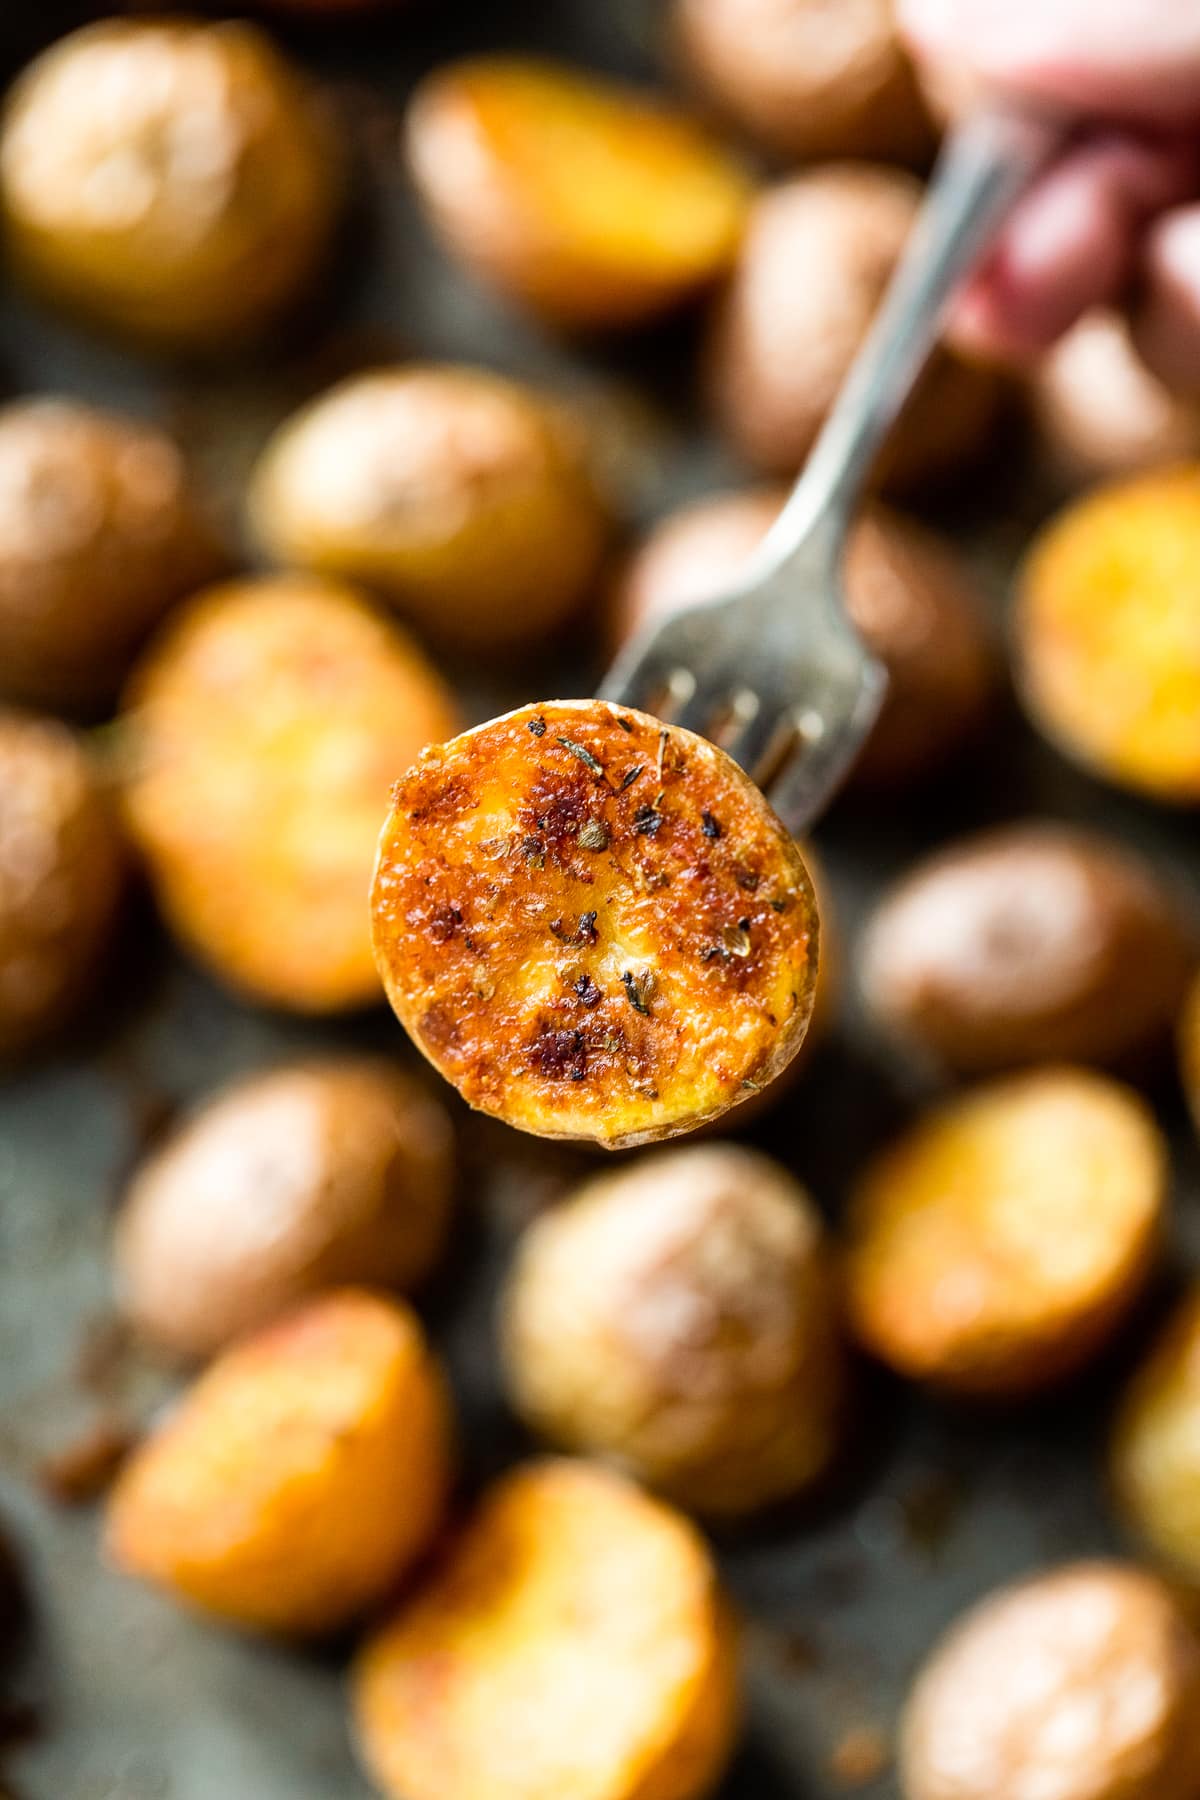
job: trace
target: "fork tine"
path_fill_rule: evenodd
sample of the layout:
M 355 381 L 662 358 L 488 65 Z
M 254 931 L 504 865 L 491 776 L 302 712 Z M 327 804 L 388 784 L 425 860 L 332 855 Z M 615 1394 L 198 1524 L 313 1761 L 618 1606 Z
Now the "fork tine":
M 753 695 L 757 703 L 752 712 L 742 718 L 724 744 L 726 751 L 752 778 L 760 774 L 768 778 L 779 762 L 787 745 L 795 736 L 794 724 L 774 707 L 765 703 L 759 695 Z

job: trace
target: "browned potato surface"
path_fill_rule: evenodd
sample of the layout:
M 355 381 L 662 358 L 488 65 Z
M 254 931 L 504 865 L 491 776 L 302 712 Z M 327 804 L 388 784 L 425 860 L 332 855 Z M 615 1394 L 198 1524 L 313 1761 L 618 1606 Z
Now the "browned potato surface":
M 401 1800 L 697 1800 L 711 1792 L 730 1751 L 738 1713 L 733 1633 L 706 1546 L 685 1520 L 610 1472 L 585 1463 L 551 1460 L 518 1468 L 492 1487 L 447 1564 L 365 1645 L 352 1676 L 352 1696 L 362 1757 L 384 1793 Z
M 448 1483 L 450 1426 L 445 1386 L 415 1317 L 405 1305 L 347 1288 L 314 1301 L 224 1352 L 124 1466 L 109 1500 L 105 1547 L 116 1565 L 199 1608 L 251 1629 L 304 1636 L 333 1630 L 384 1597 L 428 1542 L 438 1524 Z
M 510 1395 L 529 1425 L 566 1449 L 606 1457 L 684 1507 L 720 1516 L 743 1513 L 798 1491 L 825 1471 L 837 1446 L 847 1383 L 833 1272 L 820 1217 L 806 1194 L 781 1166 L 754 1150 L 714 1143 L 663 1151 L 587 1183 L 529 1226 L 519 1247 L 502 1304 L 503 1348 Z
M 1046 821 L 1024 822 L 967 838 L 920 863 L 884 897 L 867 929 L 860 956 L 861 984 L 870 1010 L 903 1044 L 955 1071 L 971 1073 L 1053 1058 L 1109 1063 L 1167 1040 L 1197 948 L 1174 897 L 1150 866 L 1118 843 L 1075 827 Z
M 1068 506 L 1038 534 L 1019 574 L 1015 626 L 1020 681 L 1033 718 L 1062 749 L 1098 775 L 1166 803 L 1200 804 L 1200 658 L 1195 571 L 1200 559 L 1200 463 L 1192 462 L 1110 483 Z
M 1000 1590 L 976 1606 L 948 1632 L 923 1669 L 908 1703 L 902 1737 L 901 1764 L 904 1800 L 1191 1800 L 1200 1787 L 1200 1646 L 1171 1592 L 1151 1575 L 1118 1561 L 1069 1564 Z
M 1122 1514 L 1140 1538 L 1193 1584 L 1200 1583 L 1200 1294 L 1194 1291 L 1179 1308 L 1130 1385 L 1118 1416 L 1112 1449 L 1113 1481 Z
M 10 262 L 27 282 L 89 321 L 161 349 L 217 352 L 263 331 L 309 282 L 329 242 L 337 199 L 339 158 L 325 119 L 304 83 L 260 32 L 245 24 L 162 18 L 142 21 L 105 19 L 59 40 L 22 74 L 10 96 L 0 133 L 0 200 Z
M 1067 1067 L 1040 1069 L 981 1088 L 930 1113 L 869 1165 L 859 1184 L 851 1210 L 847 1270 L 850 1318 L 863 1344 L 902 1374 L 968 1394 L 1010 1396 L 1040 1388 L 1082 1364 L 1109 1334 L 1141 1287 L 1158 1248 L 1166 1195 L 1166 1148 L 1148 1110 L 1132 1091 L 1102 1075 Z
M 0 1064 L 23 1053 L 64 1021 L 89 991 L 113 934 L 123 882 L 124 862 L 116 823 L 77 739 L 63 725 L 34 715 L 0 710 Z
M 251 516 L 258 538 L 276 559 L 332 575 L 362 580 L 385 595 L 425 633 L 454 646 L 483 653 L 538 642 L 563 621 L 594 576 L 606 535 L 605 519 L 588 471 L 585 435 L 568 413 L 529 388 L 477 368 L 419 365 L 355 377 L 321 397 L 283 425 L 263 454 L 251 491 Z
M 586 699 L 527 706 L 430 750 L 396 784 L 377 862 L 372 901 L 375 953 L 391 1004 L 421 1050 L 472 1105 L 538 1135 L 591 1139 L 613 1148 L 670 1136 L 703 1123 L 772 1081 L 799 1048 L 811 1010 L 817 957 L 817 920 L 811 884 L 799 852 L 760 794 L 729 757 L 706 741 L 629 709 Z
M 554 323 L 572 328 L 629 325 L 671 308 L 724 272 L 733 258 L 746 213 L 750 185 L 738 163 L 701 128 L 664 101 L 554 62 L 491 55 L 442 66 L 424 80 L 411 103 L 408 125 L 409 160 L 419 193 L 450 249 L 488 282 Z
M 453 702 L 416 646 L 348 587 L 311 576 L 244 579 L 205 591 L 171 622 L 139 663 L 127 693 L 130 774 L 124 795 L 127 815 L 169 922 L 188 946 L 230 985 L 258 999 L 301 1012 L 325 1012 L 368 1004 L 380 995 L 372 957 L 366 896 L 389 784 L 428 742 L 446 737 L 454 726 Z
M 1030 395 L 1033 415 L 1042 438 L 1061 474 L 1078 481 L 1115 476 L 1200 454 L 1200 406 L 1172 392 L 1143 364 L 1132 342 L 1127 322 L 1118 312 L 1090 312 L 1049 351 L 1031 379 Z
M 360 1280 L 407 1290 L 422 1279 L 439 1253 L 448 1223 L 453 1173 L 453 1136 L 444 1110 L 399 1069 L 370 1059 L 347 1057 L 287 1066 L 245 1078 L 209 1102 L 139 1169 L 124 1199 L 115 1238 L 116 1279 L 123 1312 L 144 1338 L 176 1355 L 203 1357 L 321 1288 Z

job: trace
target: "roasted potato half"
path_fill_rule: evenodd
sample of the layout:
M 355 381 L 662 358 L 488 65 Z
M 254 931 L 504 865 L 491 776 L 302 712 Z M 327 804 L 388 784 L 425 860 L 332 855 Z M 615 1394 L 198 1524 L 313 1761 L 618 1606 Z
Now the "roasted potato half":
M 703 1123 L 772 1081 L 799 1048 L 812 1009 L 818 927 L 811 883 L 799 852 L 760 794 L 730 758 L 706 741 L 627 708 L 586 699 L 527 706 L 431 749 L 395 783 L 371 892 L 375 953 L 388 998 L 420 1049 L 472 1105 L 536 1135 L 590 1139 L 614 1148 L 669 1137 Z
M 663 1150 L 586 1184 L 526 1229 L 501 1303 L 502 1343 L 509 1393 L 525 1422 L 564 1448 L 605 1457 L 684 1507 L 713 1515 L 737 1515 L 797 1492 L 827 1470 L 839 1440 L 847 1384 L 834 1270 L 819 1214 L 804 1191 L 777 1163 L 750 1148 L 715 1143 Z
M 1111 1455 L 1113 1483 L 1122 1515 L 1139 1537 L 1194 1586 L 1200 1584 L 1200 1292 L 1193 1291 L 1178 1309 L 1130 1385 L 1118 1414 Z
M 708 1550 L 685 1520 L 609 1471 L 565 1459 L 525 1465 L 492 1487 L 445 1566 L 364 1646 L 352 1676 L 352 1699 L 361 1756 L 383 1792 L 400 1800 L 695 1800 L 711 1792 L 730 1751 L 738 1712 L 733 1634 Z
M 1139 1291 L 1157 1252 L 1168 1184 L 1165 1146 L 1149 1111 L 1132 1091 L 1100 1074 L 1063 1066 L 1006 1078 L 937 1108 L 867 1167 L 853 1199 L 846 1264 L 850 1319 L 864 1345 L 902 1374 L 962 1393 L 1001 1397 L 1032 1392 L 1078 1367 L 1099 1347 Z
M 257 537 L 276 560 L 362 581 L 385 595 L 426 634 L 457 648 L 486 653 L 537 643 L 565 619 L 594 576 L 607 534 L 605 517 L 589 472 L 585 436 L 568 413 L 532 389 L 477 368 L 428 365 L 381 371 L 351 379 L 318 399 L 282 426 L 263 454 L 251 488 L 251 517 Z
M 324 1013 L 368 1004 L 378 997 L 366 902 L 374 853 L 391 779 L 430 741 L 445 738 L 454 726 L 453 701 L 439 678 L 413 643 L 348 587 L 312 576 L 240 580 L 205 591 L 174 617 L 137 666 L 126 696 L 125 811 L 169 923 L 194 953 L 231 986 L 261 1001 L 300 1012 Z
M 1200 638 L 1193 572 L 1200 558 L 1200 463 L 1192 462 L 1110 483 L 1068 506 L 1039 533 L 1019 573 L 1015 625 L 1019 681 L 1034 721 L 1068 754 L 1100 776 L 1166 803 L 1200 804 Z
M 1069 1564 L 1002 1589 L 984 1599 L 948 1632 L 921 1671 L 907 1705 L 901 1737 L 901 1778 L 905 1800 L 1017 1800 L 1017 1796 L 1062 1800 L 1190 1800 L 1200 1786 L 1200 1648 L 1188 1620 L 1168 1588 L 1152 1575 L 1116 1560 Z
M 1030 402 L 1035 424 L 1053 465 L 1063 477 L 1078 483 L 1125 474 L 1200 454 L 1200 406 L 1167 388 L 1144 364 L 1133 344 L 1128 324 L 1120 313 L 1100 310 L 1087 314 L 1046 355 L 1030 380 Z
M 262 333 L 308 284 L 330 240 L 339 188 L 337 147 L 311 92 L 261 32 L 245 24 L 161 18 L 153 20 L 105 19 L 57 41 L 22 74 L 10 96 L 0 130 L 0 203 L 10 263 L 27 282 L 83 319 L 154 347 L 177 352 L 221 351 Z
M 198 1608 L 248 1628 L 288 1635 L 312 1635 L 334 1630 L 383 1597 L 427 1544 L 441 1517 L 450 1467 L 448 1404 L 443 1380 L 410 1309 L 364 1291 L 346 1289 L 314 1301 L 226 1351 L 184 1396 L 162 1425 L 131 1454 L 109 1498 L 106 1549 L 117 1566 Z
M 441 1247 L 449 1218 L 453 1172 L 453 1135 L 445 1110 L 402 1071 L 379 1060 L 345 1057 L 290 1065 L 244 1078 L 210 1101 L 141 1165 L 128 1189 L 118 1218 L 115 1239 L 116 1282 L 122 1310 L 142 1337 L 176 1356 L 205 1357 L 317 1290 L 357 1281 L 408 1290 L 427 1274 Z
M 442 66 L 424 80 L 411 102 L 407 136 L 410 165 L 420 196 L 451 251 L 493 286 L 557 325 L 580 328 L 628 326 L 671 308 L 722 274 L 732 262 L 746 214 L 750 185 L 739 163 L 700 127 L 665 102 L 551 61 L 491 55 Z

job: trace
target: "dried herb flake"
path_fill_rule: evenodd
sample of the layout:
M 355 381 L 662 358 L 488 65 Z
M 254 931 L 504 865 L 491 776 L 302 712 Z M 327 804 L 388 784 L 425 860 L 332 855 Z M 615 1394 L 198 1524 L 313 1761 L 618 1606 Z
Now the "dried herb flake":
M 609 831 L 601 820 L 589 820 L 578 831 L 576 840 L 581 848 L 592 851 L 601 851 L 608 847 L 609 839 Z
M 645 765 L 639 764 L 631 767 L 624 775 L 617 790 L 618 793 L 624 793 L 643 772 Z
M 639 981 L 630 970 L 622 971 L 621 981 L 630 1003 L 636 1012 L 644 1016 L 651 1016 L 648 1001 L 653 984 L 653 975 L 649 972 L 644 972 Z
M 638 808 L 633 819 L 635 834 L 639 836 L 655 837 L 664 822 L 664 815 L 653 806 L 645 805 Z
M 603 766 L 595 756 L 584 746 L 569 738 L 562 736 L 557 736 L 555 741 L 581 762 L 596 775 L 603 778 L 605 772 Z
M 603 996 L 601 990 L 589 974 L 585 973 L 573 983 L 573 990 L 586 1008 L 592 1008 L 599 1004 Z
M 701 814 L 702 832 L 705 837 L 714 841 L 722 837 L 722 827 L 710 811 L 704 809 Z
M 539 715 L 530 720 L 528 724 L 528 730 L 535 738 L 539 738 L 545 735 L 547 727 L 544 717 Z
M 617 720 L 618 726 L 627 733 L 632 733 L 634 729 L 633 721 L 624 716 L 619 716 Z

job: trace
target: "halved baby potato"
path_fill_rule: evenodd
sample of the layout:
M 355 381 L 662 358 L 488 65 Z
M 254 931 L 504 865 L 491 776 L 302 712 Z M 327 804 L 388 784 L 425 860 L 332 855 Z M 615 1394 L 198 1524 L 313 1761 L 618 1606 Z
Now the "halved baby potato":
M 1200 1291 L 1194 1288 L 1175 1313 L 1130 1384 L 1118 1413 L 1111 1451 L 1111 1472 L 1118 1505 L 1127 1523 L 1156 1554 L 1193 1585 L 1200 1584 Z
M 375 955 L 392 1006 L 422 1051 L 473 1106 L 537 1135 L 593 1140 L 615 1148 L 672 1136 L 711 1119 L 773 1080 L 798 1050 L 811 1012 L 817 960 L 817 919 L 811 882 L 797 847 L 747 776 L 715 745 L 629 708 L 586 699 L 527 706 L 430 749 L 397 783 L 380 845 L 372 896 Z

